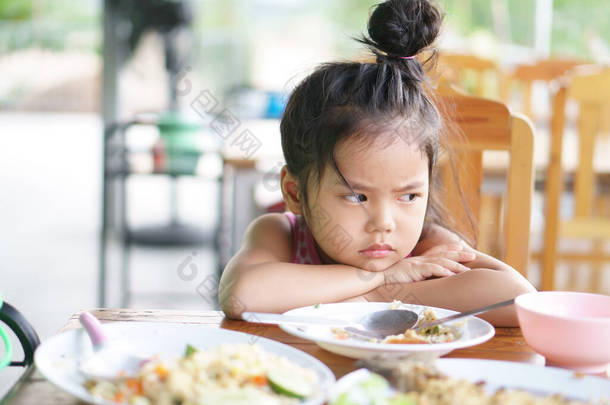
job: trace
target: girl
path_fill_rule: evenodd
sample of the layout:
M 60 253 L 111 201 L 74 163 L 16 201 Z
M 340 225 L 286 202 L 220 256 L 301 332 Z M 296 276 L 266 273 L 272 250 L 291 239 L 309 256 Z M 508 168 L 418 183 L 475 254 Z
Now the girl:
M 431 186 L 440 140 L 441 119 L 438 110 L 424 90 L 425 78 L 423 67 L 415 56 L 435 41 L 441 22 L 440 12 L 426 0 L 389 0 L 378 5 L 370 17 L 367 37 L 362 39 L 378 57 L 376 63 L 332 63 L 321 66 L 296 87 L 290 98 L 281 122 L 282 146 L 286 163 L 281 172 L 282 193 L 288 212 L 262 215 L 249 226 L 240 250 L 228 263 L 219 285 L 219 299 L 226 316 L 238 318 L 242 311 L 282 312 L 299 306 L 344 301 L 402 301 L 462 311 L 504 300 L 535 290 L 531 284 L 510 266 L 472 248 L 445 226 Z M 517 320 L 513 306 L 481 315 L 498 326 L 516 326 Z

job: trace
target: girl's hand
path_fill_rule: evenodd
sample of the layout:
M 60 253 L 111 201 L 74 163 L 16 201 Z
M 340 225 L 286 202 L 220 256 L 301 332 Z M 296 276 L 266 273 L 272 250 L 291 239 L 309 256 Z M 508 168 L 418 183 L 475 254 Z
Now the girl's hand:
M 406 283 L 421 281 L 433 277 L 442 277 L 451 276 L 469 270 L 469 268 L 460 263 L 472 261 L 476 258 L 476 254 L 466 249 L 464 245 L 460 244 L 450 244 L 448 245 L 438 245 L 424 252 L 421 256 L 407 257 L 394 264 L 384 271 L 385 284 Z

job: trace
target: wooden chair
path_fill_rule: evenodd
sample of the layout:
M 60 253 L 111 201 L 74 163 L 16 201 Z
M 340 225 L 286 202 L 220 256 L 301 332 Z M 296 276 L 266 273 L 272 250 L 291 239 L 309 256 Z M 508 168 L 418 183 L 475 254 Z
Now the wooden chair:
M 501 251 L 499 257 L 527 277 L 531 204 L 533 189 L 533 128 L 527 117 L 517 114 L 511 114 L 506 106 L 499 102 L 466 95 L 443 82 L 436 91 L 436 97 L 442 113 L 449 124 L 448 139 L 455 153 L 457 167 L 446 164 L 442 165 L 440 171 L 445 193 L 444 198 L 448 212 L 452 213 L 465 212 L 456 187 L 455 179 L 458 179 L 466 202 L 475 219 L 479 219 L 478 231 L 485 227 L 487 222 L 483 216 L 490 200 L 481 192 L 484 173 L 482 162 L 482 152 L 490 150 L 508 151 L 510 163 L 505 178 L 506 190 L 504 202 L 504 215 L 497 215 L 497 223 L 480 234 L 479 249 L 487 240 L 503 240 Z M 458 218 L 458 228 L 465 234 L 470 227 L 468 219 L 465 214 Z
M 594 208 L 594 202 L 603 201 L 603 195 L 596 195 L 595 174 L 593 168 L 594 147 L 604 113 L 610 105 L 610 67 L 583 66 L 574 70 L 567 76 L 554 96 L 551 126 L 551 142 L 549 164 L 547 169 L 545 195 L 546 219 L 544 245 L 542 256 L 542 289 L 551 290 L 555 288 L 555 268 L 559 258 L 592 262 L 593 275 L 590 282 L 590 290 L 601 281 L 601 265 L 610 261 L 610 255 L 603 252 L 603 241 L 610 239 L 610 215 L 600 215 Z M 564 129 L 566 121 L 566 104 L 571 99 L 579 105 L 578 123 L 577 127 L 579 144 L 578 164 L 574 178 L 574 209 L 573 216 L 567 220 L 560 221 L 560 206 L 563 186 L 562 159 L 562 149 Z M 591 252 L 583 254 L 572 253 L 559 255 L 557 251 L 559 237 L 564 237 L 593 240 L 594 246 Z
M 549 83 L 565 74 L 569 70 L 584 63 L 582 61 L 571 59 L 550 59 L 546 60 L 540 60 L 535 63 L 519 65 L 506 77 L 507 94 L 516 87 L 519 87 L 519 111 L 523 112 L 529 117 L 533 119 L 531 104 L 532 92 L 532 87 L 533 83 L 539 81 Z M 505 101 L 508 101 L 509 94 L 506 95 Z
M 461 54 L 440 51 L 437 66 L 437 72 L 442 79 L 459 86 L 475 96 L 482 97 L 488 97 L 491 95 L 502 94 L 505 85 L 503 75 L 496 62 L 470 54 Z M 489 80 L 490 76 L 498 87 L 495 92 L 489 89 Z

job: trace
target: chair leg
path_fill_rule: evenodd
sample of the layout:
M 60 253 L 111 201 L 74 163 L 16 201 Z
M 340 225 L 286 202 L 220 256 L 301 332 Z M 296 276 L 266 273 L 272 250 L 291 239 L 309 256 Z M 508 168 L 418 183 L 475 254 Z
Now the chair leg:
M 104 224 L 101 232 L 100 239 L 99 247 L 98 278 L 98 304 L 100 308 L 104 308 L 106 305 L 106 291 L 107 261 L 106 250 L 107 252 L 106 233 L 106 225 Z
M 603 290 L 602 281 L 603 280 L 602 273 L 604 270 L 604 265 L 605 245 L 603 239 L 597 239 L 593 241 L 593 248 L 591 254 L 593 257 L 593 261 L 591 267 L 591 271 L 588 290 L 591 292 L 599 292 Z M 610 199 L 608 195 L 603 193 L 600 193 L 594 197 L 594 213 L 599 217 L 607 217 L 610 213 Z
M 577 291 L 579 288 L 579 277 L 582 273 L 578 267 L 578 263 L 568 262 L 568 280 L 566 290 L 571 291 Z
M 603 256 L 604 252 L 604 245 L 603 240 L 598 239 L 593 242 L 594 243 L 591 255 L 595 258 L 591 265 L 591 270 L 589 282 L 589 286 L 588 290 L 591 292 L 597 292 L 601 290 L 602 277 L 602 273 L 604 266 L 603 261 L 599 260 L 599 257 Z
M 123 249 L 122 255 L 121 272 L 121 307 L 128 308 L 130 304 L 131 298 L 131 291 L 130 287 L 131 283 L 130 270 L 130 258 L 131 248 L 130 243 L 126 243 Z

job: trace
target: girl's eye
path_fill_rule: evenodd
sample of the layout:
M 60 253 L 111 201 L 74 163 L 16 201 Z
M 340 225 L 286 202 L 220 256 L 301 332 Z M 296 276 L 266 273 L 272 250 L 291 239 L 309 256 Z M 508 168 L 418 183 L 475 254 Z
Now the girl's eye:
M 353 195 L 348 195 L 344 197 L 349 201 L 354 203 L 358 203 L 367 201 L 367 197 L 365 195 L 361 194 L 357 194 Z
M 410 202 L 414 201 L 420 195 L 413 193 L 408 193 L 410 194 L 405 194 L 401 196 L 401 200 L 403 201 Z

